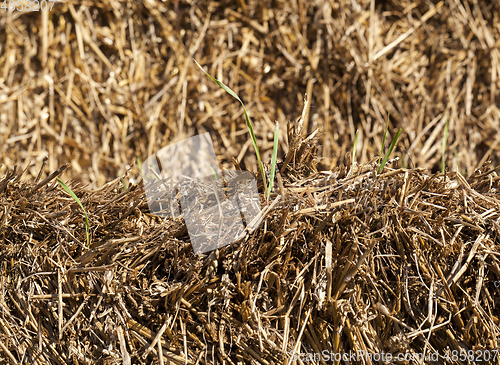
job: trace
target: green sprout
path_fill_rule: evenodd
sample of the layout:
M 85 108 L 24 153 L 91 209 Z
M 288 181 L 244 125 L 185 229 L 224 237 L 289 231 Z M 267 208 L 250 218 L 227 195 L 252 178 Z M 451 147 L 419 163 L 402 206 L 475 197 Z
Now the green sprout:
M 254 146 L 257 159 L 259 167 L 263 179 L 264 189 L 267 186 L 266 181 L 266 177 L 264 167 L 260 157 L 256 139 L 252 125 L 243 102 L 234 91 L 224 84 L 218 80 L 213 77 L 203 69 L 201 65 L 194 59 L 193 60 L 197 66 L 208 76 L 220 87 L 230 95 L 240 102 L 243 108 L 247 126 Z M 277 140 L 276 133 L 280 133 L 275 131 L 275 139 L 273 149 L 273 157 L 277 152 Z M 274 174 L 271 174 L 271 179 L 274 179 Z M 268 190 L 269 192 L 272 185 L 271 182 Z
M 442 147 L 442 155 L 441 172 L 444 173 L 445 169 L 445 154 L 447 141 L 448 135 L 448 128 L 449 118 L 446 123 L 444 131 L 444 135 Z
M 214 180 L 215 180 L 219 179 L 217 178 L 217 174 L 215 170 L 212 166 L 209 166 L 212 171 L 214 176 Z
M 274 181 L 275 170 L 276 166 L 277 153 L 278 149 L 279 129 L 279 125 L 277 121 L 276 120 L 276 125 L 274 133 L 273 151 L 272 155 L 270 180 L 267 192 L 267 198 L 269 198 Z
M 399 130 L 396 134 L 391 143 L 388 150 L 385 155 L 381 162 L 381 163 L 377 171 L 377 175 L 381 173 L 383 170 L 389 158 L 389 157 L 393 150 L 395 146 L 401 132 L 401 129 L 399 129 Z M 385 137 L 384 135 L 384 139 L 385 141 Z M 387 128 L 386 131 L 387 133 Z
M 81 202 L 74 192 L 62 181 L 58 178 L 56 178 L 57 181 L 61 186 L 78 204 L 82 209 L 84 213 L 85 217 L 86 236 L 87 242 L 87 246 L 90 247 L 90 233 L 89 235 L 90 227 L 88 217 L 88 216 Z
M 140 157 L 138 155 L 137 157 L 137 161 L 138 167 L 140 172 L 142 172 L 142 161 Z

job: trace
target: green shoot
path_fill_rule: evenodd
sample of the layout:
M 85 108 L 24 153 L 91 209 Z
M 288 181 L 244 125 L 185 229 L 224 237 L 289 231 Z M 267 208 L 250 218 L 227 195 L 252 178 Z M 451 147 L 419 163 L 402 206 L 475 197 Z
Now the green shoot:
M 140 157 L 138 155 L 137 160 L 138 167 L 140 172 L 142 173 L 142 161 Z
M 211 166 L 209 166 L 212 171 L 214 176 L 214 180 L 217 180 L 217 174 L 213 167 Z
M 393 139 L 390 145 L 388 150 L 385 155 L 377 171 L 377 175 L 381 173 L 383 170 L 388 160 L 391 153 L 395 146 L 401 132 L 401 129 L 399 129 L 399 130 Z
M 446 123 L 444 131 L 444 135 L 442 147 L 442 161 L 441 172 L 444 173 L 445 169 L 445 154 L 447 141 L 448 133 L 448 126 L 449 118 Z
M 61 186 L 78 204 L 82 209 L 84 213 L 85 217 L 86 235 L 87 242 L 87 246 L 90 247 L 90 233 L 89 235 L 90 227 L 88 217 L 88 216 L 80 200 L 68 186 L 58 178 L 56 178 L 57 181 Z
M 254 146 L 256 155 L 258 162 L 259 168 L 261 172 L 263 181 L 264 187 L 265 188 L 267 184 L 266 183 L 265 171 L 261 160 L 257 144 L 257 141 L 253 129 L 252 125 L 249 118 L 245 107 L 242 101 L 235 92 L 228 87 L 224 84 L 216 79 L 206 72 L 198 62 L 194 59 L 193 59 L 199 68 L 208 76 L 220 87 L 230 95 L 239 101 L 243 108 L 247 126 Z
M 358 134 L 359 130 L 357 130 L 355 136 L 353 151 L 352 156 L 352 160 L 350 173 L 353 173 L 354 171 L 354 164 L 356 153 L 357 148 Z
M 269 184 L 267 192 L 267 198 L 269 198 L 274 181 L 275 170 L 276 166 L 276 162 L 278 149 L 279 129 L 279 125 L 277 121 L 276 120 L 276 125 L 274 133 L 273 151 L 272 155 L 271 168 L 271 172 Z
M 382 155 L 385 144 L 387 132 L 388 131 L 390 115 L 390 112 L 389 112 L 386 126 L 385 130 L 382 144 L 381 149 L 379 156 L 379 164 L 381 163 Z

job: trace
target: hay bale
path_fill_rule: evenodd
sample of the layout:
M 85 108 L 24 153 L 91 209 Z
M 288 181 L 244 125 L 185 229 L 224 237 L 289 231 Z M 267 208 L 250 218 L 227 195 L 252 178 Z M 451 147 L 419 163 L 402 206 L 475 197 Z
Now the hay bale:
M 183 219 L 160 218 L 150 213 L 141 185 L 133 185 L 124 191 L 119 178 L 94 191 L 72 184 L 90 219 L 91 247 L 86 247 L 83 211 L 54 180 L 62 169 L 38 183 L 21 180 L 22 171 L 14 169 L 0 181 L 0 242 L 1 282 L 0 355 L 1 362 L 80 363 L 223 363 L 287 364 L 295 358 L 357 354 L 420 354 L 450 356 L 452 351 L 490 351 L 498 348 L 499 248 L 498 169 L 484 169 L 467 179 L 458 173 L 428 175 L 423 169 L 386 168 L 375 178 L 378 161 L 370 165 L 356 165 L 349 175 L 343 165 L 333 171 L 316 172 L 314 166 L 317 156 L 308 152 L 322 139 L 319 134 L 303 139 L 301 131 L 291 128 L 289 153 L 296 157 L 281 165 L 282 186 L 272 192 L 273 209 L 266 209 L 261 226 L 239 242 L 200 256 L 194 255 Z M 353 363 L 360 364 L 364 361 L 356 357 Z

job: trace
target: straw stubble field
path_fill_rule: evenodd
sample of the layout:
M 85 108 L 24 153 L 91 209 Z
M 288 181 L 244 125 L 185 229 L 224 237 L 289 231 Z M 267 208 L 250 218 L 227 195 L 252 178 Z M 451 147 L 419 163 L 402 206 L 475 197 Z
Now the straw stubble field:
M 82 363 L 281 364 L 319 354 L 438 354 L 438 363 L 500 363 L 494 352 L 499 349 L 499 301 L 500 295 L 498 170 L 500 5 L 496 2 L 457 0 L 428 2 L 358 1 L 121 1 L 57 2 L 52 12 L 0 12 L 0 234 L 0 362 L 9 363 L 78 364 Z M 259 228 L 236 243 L 198 257 L 194 254 L 183 218 L 161 218 L 149 213 L 138 163 L 168 144 L 209 131 L 222 167 L 249 170 L 260 177 L 240 105 L 208 79 L 192 62 L 193 58 L 242 97 L 252 120 L 262 157 L 269 171 L 275 119 L 280 125 L 278 176 L 267 206 L 261 181 L 263 220 Z M 391 163 L 376 177 L 385 125 L 390 113 L 389 141 L 400 127 L 402 132 Z M 88 217 L 90 248 L 87 243 L 84 211 L 56 182 L 56 177 L 67 183 L 80 201 Z M 445 125 L 449 124 L 444 156 L 445 173 L 440 173 Z M 354 167 L 351 163 L 355 132 L 359 130 Z M 376 360 L 351 359 L 351 363 L 381 363 Z M 317 356 L 314 363 L 333 363 Z M 415 358 L 397 363 L 420 363 Z

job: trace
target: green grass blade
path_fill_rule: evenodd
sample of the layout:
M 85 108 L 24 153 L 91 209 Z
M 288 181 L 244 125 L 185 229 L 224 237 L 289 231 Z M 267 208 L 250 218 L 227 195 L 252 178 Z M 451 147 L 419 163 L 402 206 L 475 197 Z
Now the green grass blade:
M 401 132 L 401 129 L 399 129 L 399 130 L 393 139 L 390 145 L 388 150 L 385 155 L 378 169 L 377 174 L 377 175 L 381 173 L 383 170 L 388 160 L 391 153 L 395 146 Z
M 142 161 L 140 157 L 138 155 L 137 159 L 138 167 L 140 172 L 142 173 Z
M 243 102 L 234 91 L 230 89 L 230 88 L 207 73 L 197 61 L 193 59 L 193 60 L 202 71 L 215 82 L 215 83 L 229 94 L 239 101 L 243 108 L 247 126 L 254 146 L 256 155 L 258 162 L 259 168 L 261 171 L 262 176 L 265 190 L 266 185 L 265 171 L 261 160 L 254 131 Z
M 279 125 L 277 121 L 276 120 L 276 125 L 274 133 L 273 151 L 272 155 L 271 168 L 271 172 L 269 184 L 267 194 L 267 198 L 269 198 L 274 181 L 274 177 L 275 173 L 277 156 L 278 149 L 279 131 Z
M 357 147 L 358 135 L 359 130 L 357 130 L 355 136 L 353 151 L 352 156 L 351 171 L 349 172 L 353 173 L 354 165 L 355 158 L 356 154 Z
M 78 204 L 82 209 L 84 213 L 85 217 L 86 234 L 87 242 L 87 246 L 90 247 L 90 236 L 89 232 L 90 228 L 88 217 L 88 216 L 81 202 L 77 196 L 74 193 L 63 181 L 58 178 L 56 178 L 57 181 L 61 186 Z
M 380 153 L 379 156 L 379 165 L 381 162 L 384 146 L 385 146 L 386 137 L 389 125 L 390 113 L 388 113 L 388 117 L 386 127 L 384 134 L 383 140 Z
M 449 118 L 446 123 L 444 131 L 444 135 L 442 147 L 442 161 L 441 172 L 444 173 L 445 169 L 445 154 L 447 141 L 448 135 L 448 128 Z
M 210 168 L 212 171 L 214 176 L 214 180 L 215 180 L 219 179 L 217 178 L 217 174 L 215 170 L 211 165 Z

